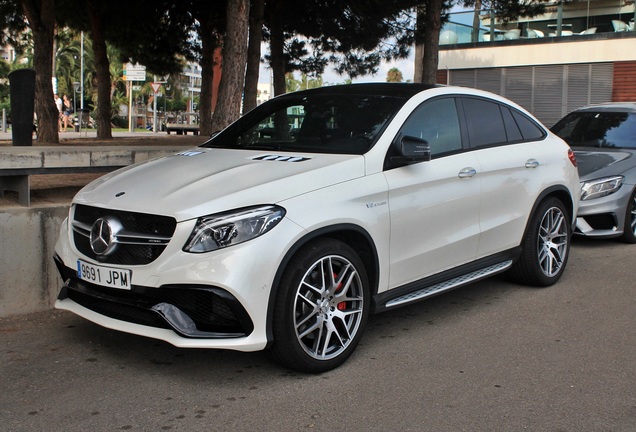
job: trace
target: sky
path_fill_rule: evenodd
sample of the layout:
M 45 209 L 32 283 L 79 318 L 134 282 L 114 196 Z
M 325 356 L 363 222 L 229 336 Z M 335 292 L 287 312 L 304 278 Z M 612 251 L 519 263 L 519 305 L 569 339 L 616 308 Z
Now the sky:
M 385 82 L 389 70 L 394 67 L 398 68 L 402 73 L 404 81 L 413 80 L 414 74 L 414 54 L 412 49 L 411 55 L 407 58 L 390 62 L 383 62 L 380 66 L 376 74 L 363 76 L 353 79 L 353 83 L 376 82 Z M 335 84 L 339 84 L 343 83 L 349 77 L 345 75 L 339 75 L 333 70 L 333 66 L 329 65 L 322 76 L 324 83 Z M 267 83 L 268 79 L 271 75 L 271 71 L 267 64 L 261 63 L 260 71 L 259 82 L 263 83 Z M 296 77 L 299 78 L 299 72 L 296 72 Z
M 411 55 L 407 59 L 403 59 L 390 62 L 383 62 L 380 66 L 377 74 L 364 76 L 353 79 L 353 83 L 372 82 L 385 82 L 389 70 L 395 67 L 401 71 L 405 82 L 408 80 L 413 81 L 414 73 L 414 54 L 412 49 Z M 333 72 L 333 68 L 328 68 L 323 75 L 323 82 L 337 83 L 342 82 L 348 77 L 344 76 L 339 76 L 337 73 Z

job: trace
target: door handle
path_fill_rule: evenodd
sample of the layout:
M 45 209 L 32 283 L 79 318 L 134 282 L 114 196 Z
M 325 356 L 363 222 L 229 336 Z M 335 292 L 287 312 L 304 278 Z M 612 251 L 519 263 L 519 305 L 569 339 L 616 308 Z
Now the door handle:
M 470 167 L 466 167 L 459 172 L 458 177 L 461 178 L 470 178 L 474 176 L 477 172 L 474 168 Z
M 535 159 L 530 159 L 526 161 L 525 166 L 527 168 L 536 168 L 541 164 Z

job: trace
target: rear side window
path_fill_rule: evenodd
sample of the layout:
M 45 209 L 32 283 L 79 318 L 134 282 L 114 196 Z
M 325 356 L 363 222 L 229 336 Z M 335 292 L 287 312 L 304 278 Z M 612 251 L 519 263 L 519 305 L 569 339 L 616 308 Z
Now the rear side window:
M 521 113 L 515 110 L 511 110 L 514 118 L 522 133 L 524 140 L 529 141 L 534 141 L 542 139 L 546 136 L 545 131 L 538 125 L 533 121 Z
M 509 142 L 516 142 L 523 141 L 523 136 L 516 120 L 515 120 L 511 110 L 506 107 L 502 107 L 502 113 L 506 130 L 507 136 Z
M 463 102 L 465 118 L 472 147 L 483 147 L 543 139 L 546 135 L 543 129 L 531 119 L 517 110 L 493 101 L 478 98 L 464 97 Z
M 507 137 L 502 115 L 498 104 L 487 100 L 472 98 L 463 98 L 463 102 L 464 110 L 470 141 L 472 147 L 482 147 L 500 144 L 507 143 Z

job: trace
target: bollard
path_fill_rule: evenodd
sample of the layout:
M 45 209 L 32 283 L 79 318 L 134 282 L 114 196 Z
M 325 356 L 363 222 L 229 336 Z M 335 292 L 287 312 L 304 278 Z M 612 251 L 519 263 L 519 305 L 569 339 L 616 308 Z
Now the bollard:
M 10 96 L 12 119 L 12 137 L 14 146 L 32 146 L 34 126 L 34 108 L 35 86 L 35 70 L 31 69 L 19 69 L 12 72 L 8 75 L 10 83 Z

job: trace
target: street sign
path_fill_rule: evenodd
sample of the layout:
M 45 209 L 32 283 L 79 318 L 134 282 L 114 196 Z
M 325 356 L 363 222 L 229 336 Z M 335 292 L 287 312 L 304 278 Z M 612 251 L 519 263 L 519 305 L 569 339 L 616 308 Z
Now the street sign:
M 154 82 L 150 84 L 152 88 L 154 93 L 156 94 L 159 90 L 161 86 L 161 83 L 158 82 Z
M 134 65 L 130 63 L 125 63 L 123 70 L 123 81 L 146 81 L 146 67 L 136 64 Z
M 145 71 L 134 71 L 124 70 L 123 73 L 123 80 L 126 81 L 144 81 L 146 80 L 146 76 Z

